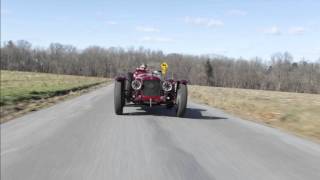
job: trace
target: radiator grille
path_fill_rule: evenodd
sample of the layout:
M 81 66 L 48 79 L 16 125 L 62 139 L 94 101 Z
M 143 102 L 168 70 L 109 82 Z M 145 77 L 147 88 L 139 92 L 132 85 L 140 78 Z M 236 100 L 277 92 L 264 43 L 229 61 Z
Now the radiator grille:
M 146 96 L 160 96 L 160 89 L 161 91 L 160 81 L 158 80 L 146 80 L 144 81 L 143 82 L 143 94 Z

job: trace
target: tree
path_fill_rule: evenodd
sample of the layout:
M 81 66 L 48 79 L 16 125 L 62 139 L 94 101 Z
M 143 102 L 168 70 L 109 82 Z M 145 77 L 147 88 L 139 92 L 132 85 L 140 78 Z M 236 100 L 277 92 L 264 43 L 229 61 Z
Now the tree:
M 140 47 L 136 49 L 132 47 L 126 49 L 118 47 L 105 48 L 97 46 L 91 46 L 79 51 L 75 46 L 56 43 L 52 43 L 46 48 L 34 48 L 31 43 L 23 40 L 15 42 L 11 41 L 5 42 L 1 48 L 1 69 L 25 71 L 32 71 L 50 73 L 96 76 L 113 77 L 119 74 L 123 74 L 128 71 L 132 71 L 143 62 L 149 64 L 153 70 L 158 70 L 161 62 L 166 62 L 170 65 L 168 75 L 172 75 L 176 78 L 188 80 L 190 84 L 194 84 L 225 87 L 271 90 L 312 93 L 320 93 L 320 58 L 314 62 L 304 59 L 295 62 L 293 58 L 288 52 L 274 54 L 269 61 L 264 61 L 257 57 L 249 60 L 241 58 L 235 59 L 222 56 L 197 56 L 174 53 L 170 54 L 165 54 L 161 51 L 154 51 Z
M 211 64 L 209 59 L 208 58 L 205 64 L 205 70 L 207 77 L 207 85 L 212 86 L 214 85 L 213 68 Z

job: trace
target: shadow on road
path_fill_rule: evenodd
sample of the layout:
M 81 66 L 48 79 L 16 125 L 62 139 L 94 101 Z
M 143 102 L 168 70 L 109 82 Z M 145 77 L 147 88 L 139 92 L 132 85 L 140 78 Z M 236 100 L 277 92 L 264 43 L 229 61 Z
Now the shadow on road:
M 167 109 L 164 107 L 159 106 L 150 108 L 148 107 L 143 106 L 139 108 L 141 109 L 136 109 L 136 112 L 124 113 L 124 115 L 134 116 L 145 115 L 161 116 L 176 117 L 176 115 L 175 108 L 169 109 Z M 205 109 L 193 108 L 187 108 L 186 111 L 185 115 L 181 118 L 195 119 L 202 120 L 209 120 L 228 119 L 225 117 L 210 116 L 202 115 L 203 114 L 201 113 L 206 111 Z

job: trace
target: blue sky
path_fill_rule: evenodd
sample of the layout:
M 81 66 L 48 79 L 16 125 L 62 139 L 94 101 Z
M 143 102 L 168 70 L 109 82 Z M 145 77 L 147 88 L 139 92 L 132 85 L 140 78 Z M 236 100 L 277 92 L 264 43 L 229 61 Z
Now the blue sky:
M 116 0 L 111 1 L 105 0 L 30 0 L 26 1 L 20 0 L 1 0 L 1 41 L 25 39 L 29 41 L 35 46 L 47 46 L 52 42 L 57 42 L 74 45 L 81 49 L 91 45 L 98 45 L 106 47 L 114 46 L 129 47 L 142 47 L 158 50 L 162 50 L 166 53 L 174 52 L 198 55 L 203 54 L 219 54 L 234 57 L 242 57 L 249 58 L 257 56 L 268 58 L 274 53 L 288 51 L 297 59 L 304 57 L 312 61 L 320 58 L 320 0 L 230 0 L 226 1 L 218 0 L 203 0 L 193 1 L 181 0 L 177 1 L 169 0 L 138 0 L 126 1 Z

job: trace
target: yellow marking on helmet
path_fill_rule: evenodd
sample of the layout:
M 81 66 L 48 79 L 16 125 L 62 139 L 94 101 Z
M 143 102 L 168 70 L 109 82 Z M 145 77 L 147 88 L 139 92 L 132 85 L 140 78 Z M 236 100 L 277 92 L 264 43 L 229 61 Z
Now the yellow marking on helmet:
M 161 65 L 161 70 L 163 75 L 165 75 L 167 71 L 168 67 L 168 64 L 165 62 L 164 61 Z

